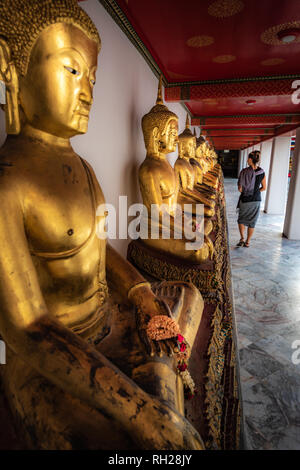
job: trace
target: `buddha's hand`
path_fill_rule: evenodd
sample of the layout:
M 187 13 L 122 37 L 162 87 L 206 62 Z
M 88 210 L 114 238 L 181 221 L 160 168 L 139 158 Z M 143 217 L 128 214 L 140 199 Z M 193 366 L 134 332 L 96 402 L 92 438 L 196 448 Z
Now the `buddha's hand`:
M 174 334 L 174 338 L 156 341 L 149 338 L 147 331 L 148 326 L 151 319 L 156 316 L 165 316 L 170 319 L 174 319 L 169 307 L 164 301 L 156 296 L 153 292 L 150 284 L 146 283 L 133 290 L 130 300 L 136 308 L 136 315 L 137 327 L 140 338 L 145 347 L 148 354 L 152 356 L 156 354 L 161 357 L 164 353 L 170 356 L 178 352 L 178 346 L 176 338 L 176 334 Z
M 135 424 L 134 435 L 134 439 L 140 448 L 151 450 L 206 450 L 200 435 L 187 419 L 178 412 L 170 408 L 166 403 L 159 400 L 151 396 L 151 401 L 146 404 L 140 411 Z M 132 419 L 131 423 L 135 422 Z

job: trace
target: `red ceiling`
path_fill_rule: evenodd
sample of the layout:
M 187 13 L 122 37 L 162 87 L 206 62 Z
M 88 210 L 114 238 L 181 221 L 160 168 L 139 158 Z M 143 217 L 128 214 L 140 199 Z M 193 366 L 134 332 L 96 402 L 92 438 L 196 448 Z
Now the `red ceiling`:
M 295 43 L 287 45 L 280 43 L 276 33 L 288 26 L 300 27 L 300 0 L 106 0 L 106 3 L 118 4 L 124 14 L 165 77 L 167 83 L 165 95 L 165 100 L 183 102 L 192 114 L 194 124 L 201 124 L 204 129 L 227 129 L 226 138 L 221 135 L 212 137 L 215 148 L 242 148 L 300 125 L 300 105 L 293 104 L 291 97 L 293 92 L 292 83 L 296 78 L 300 79 L 300 36 Z M 243 130 L 256 128 L 258 133 L 248 133 Z M 249 100 L 256 101 L 251 107 L 245 103 Z M 261 132 L 262 128 L 270 131 L 267 135 Z M 241 134 L 238 140 L 237 131 Z
M 295 106 L 291 101 L 290 96 L 279 96 L 257 97 L 252 95 L 245 98 L 228 97 L 230 98 L 205 99 L 202 101 L 190 101 L 187 105 L 192 113 L 197 116 L 220 116 L 224 115 L 224 112 L 228 114 L 245 115 L 253 114 L 253 110 L 255 109 L 255 113 L 259 114 L 263 114 L 267 111 L 269 112 L 287 114 L 295 112 Z M 245 103 L 250 98 L 256 100 L 256 104 L 250 106 Z
M 232 9 L 236 5 L 243 4 L 243 9 L 236 14 L 225 18 L 216 17 L 209 14 L 209 8 L 215 1 L 207 0 L 116 0 L 160 67 L 168 82 L 208 80 L 255 77 L 271 75 L 299 74 L 299 44 L 272 46 L 261 41 L 261 34 L 271 27 L 297 20 L 300 21 L 300 9 L 299 0 L 236 0 L 232 0 Z M 189 47 L 187 43 L 190 39 L 199 36 L 206 36 L 213 39 L 212 44 L 201 47 Z M 215 58 L 224 55 L 234 56 L 235 60 L 229 63 L 214 63 Z M 284 63 L 276 65 L 260 65 L 265 61 L 271 59 L 281 59 Z

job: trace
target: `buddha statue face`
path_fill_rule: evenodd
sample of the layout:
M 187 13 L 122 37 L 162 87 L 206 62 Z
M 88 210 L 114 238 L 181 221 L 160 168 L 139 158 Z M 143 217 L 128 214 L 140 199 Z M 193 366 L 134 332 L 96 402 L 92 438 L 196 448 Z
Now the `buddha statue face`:
M 98 44 L 87 36 L 82 30 L 72 24 L 58 23 L 50 26 L 42 31 L 35 44 L 31 53 L 26 75 L 19 78 L 19 95 L 21 107 L 25 116 L 25 122 L 35 128 L 62 138 L 69 138 L 77 134 L 84 134 L 87 130 L 90 110 L 93 100 L 93 88 L 95 84 L 95 77 L 97 66 Z
M 194 158 L 195 156 L 195 149 L 196 145 L 195 138 L 193 137 L 184 137 L 179 139 L 179 156 L 182 158 Z
M 168 154 L 173 152 L 177 149 L 176 148 L 178 141 L 178 121 L 175 119 L 170 119 L 165 129 L 161 134 L 159 132 L 159 140 L 158 138 L 159 145 L 158 149 L 159 153 Z

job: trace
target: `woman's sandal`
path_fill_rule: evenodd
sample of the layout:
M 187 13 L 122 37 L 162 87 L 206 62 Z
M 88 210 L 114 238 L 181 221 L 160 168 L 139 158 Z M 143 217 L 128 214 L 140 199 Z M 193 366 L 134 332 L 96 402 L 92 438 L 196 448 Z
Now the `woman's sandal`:
M 235 246 L 239 247 L 243 247 L 245 244 L 244 239 L 240 239 L 239 243 Z
M 243 246 L 247 248 L 251 247 L 250 246 L 250 243 L 248 242 L 244 242 L 244 245 Z

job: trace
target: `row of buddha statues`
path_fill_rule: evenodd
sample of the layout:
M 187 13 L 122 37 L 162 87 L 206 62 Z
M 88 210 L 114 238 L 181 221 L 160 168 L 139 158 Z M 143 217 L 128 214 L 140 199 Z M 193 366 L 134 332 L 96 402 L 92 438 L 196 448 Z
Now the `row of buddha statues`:
M 151 205 L 167 206 L 171 219 L 171 228 L 176 224 L 174 210 L 177 204 L 184 213 L 185 205 L 189 205 L 192 209 L 191 217 L 195 216 L 197 203 L 204 205 L 204 242 L 201 248 L 194 250 L 186 250 L 185 246 L 186 242 L 184 238 L 179 240 L 174 237 L 166 240 L 161 237 L 157 240 L 150 237 L 143 241 L 147 246 L 196 263 L 202 263 L 214 256 L 214 246 L 210 236 L 214 228 L 213 220 L 216 212 L 216 200 L 220 184 L 221 170 L 215 151 L 211 148 L 202 136 L 198 138 L 190 130 L 189 116 L 187 114 L 185 130 L 178 136 L 178 117 L 163 104 L 162 95 L 162 78 L 160 78 L 156 105 L 142 118 L 142 126 L 147 155 L 139 170 L 139 180 L 143 203 L 146 207 L 149 215 L 151 211 Z M 173 169 L 166 156 L 176 150 L 178 144 L 178 156 Z
M 202 438 L 185 416 L 183 376 L 178 373 L 179 353 L 191 350 L 203 311 L 203 299 L 198 289 L 187 281 L 160 282 L 154 286 L 131 264 L 120 256 L 106 241 L 97 236 L 96 208 L 106 201 L 91 165 L 74 152 L 69 139 L 87 131 L 101 41 L 96 27 L 76 0 L 3 0 L 0 5 L 0 79 L 5 83 L 6 99 L 5 107 L 7 138 L 0 150 L 0 335 L 7 347 L 7 364 L 0 367 L 1 386 L 7 400 L 16 431 L 27 449 L 204 449 Z M 213 256 L 214 248 L 211 238 L 220 174 L 215 152 L 190 132 L 189 123 L 178 139 L 178 118 L 163 105 L 160 84 L 157 103 L 142 121 L 147 154 L 139 175 L 144 205 L 165 202 L 171 208 L 174 203 L 204 204 L 205 222 L 205 240 L 202 249 L 187 253 L 181 240 L 145 240 L 151 247 L 200 264 Z M 165 157 L 174 149 L 179 141 L 179 157 L 173 169 Z M 160 322 L 166 326 L 166 335 L 158 335 Z M 153 325 L 153 337 L 148 326 Z

